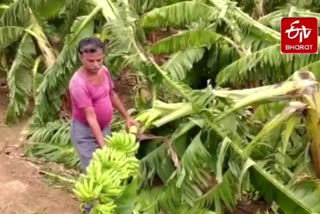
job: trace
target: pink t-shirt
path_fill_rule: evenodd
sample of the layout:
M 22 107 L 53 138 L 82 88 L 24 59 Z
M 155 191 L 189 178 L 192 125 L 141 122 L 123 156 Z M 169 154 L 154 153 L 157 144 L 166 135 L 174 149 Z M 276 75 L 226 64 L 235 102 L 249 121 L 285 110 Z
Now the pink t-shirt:
M 113 108 L 111 100 L 111 88 L 115 88 L 109 72 L 107 68 L 103 66 L 104 72 L 104 83 L 100 86 L 96 86 L 90 83 L 85 77 L 81 76 L 79 72 L 75 72 L 70 81 L 69 88 L 70 93 L 71 97 L 72 107 L 72 114 L 73 118 L 88 125 L 85 114 L 84 108 L 89 107 L 93 107 L 97 117 L 97 120 L 101 128 L 102 129 L 109 125 L 112 119 L 113 112 Z

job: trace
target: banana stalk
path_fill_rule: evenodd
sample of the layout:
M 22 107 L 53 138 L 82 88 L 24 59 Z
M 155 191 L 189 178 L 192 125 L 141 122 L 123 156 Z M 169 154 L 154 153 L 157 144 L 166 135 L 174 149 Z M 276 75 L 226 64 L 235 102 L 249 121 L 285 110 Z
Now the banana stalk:
M 9 8 L 9 6 L 5 4 L 1 4 L 0 6 L 0 10 L 5 10 Z
M 177 103 L 166 103 L 159 100 L 155 100 L 154 103 L 153 107 L 160 110 L 169 111 L 174 111 L 184 107 L 190 103 L 183 102 Z
M 34 101 L 35 99 L 34 103 L 36 101 L 37 93 L 38 84 L 36 83 L 38 83 L 37 78 L 37 74 L 38 68 L 40 64 L 41 60 L 41 56 L 40 56 L 36 58 L 33 69 L 32 68 L 33 78 L 33 91 Z M 36 103 L 35 104 L 36 106 Z
M 32 13 L 31 18 L 31 24 L 32 22 L 31 28 L 31 32 L 32 30 L 34 34 L 37 35 L 36 39 L 39 46 L 44 57 L 44 59 L 45 63 L 48 68 L 54 65 L 56 61 L 56 56 L 53 51 L 53 49 L 41 27 L 38 21 L 34 15 Z
M 260 90 L 253 90 L 253 93 L 240 100 L 228 110 L 222 114 L 216 119 L 219 121 L 223 119 L 233 112 L 247 106 L 257 103 L 289 99 L 301 97 L 304 92 L 306 88 L 315 86 L 317 83 L 316 81 L 309 79 L 296 79 L 296 80 L 285 82 L 281 84 L 272 85 L 267 87 L 261 87 Z
M 317 177 L 320 178 L 320 95 L 319 86 L 318 84 L 316 85 L 310 86 L 305 89 L 302 97 L 302 101 L 308 106 L 306 111 L 306 115 L 305 119 L 307 131 L 309 136 L 311 140 L 311 149 L 313 164 L 315 168 Z M 310 73 L 303 72 L 299 74 L 294 76 L 295 79 L 311 79 L 315 80 L 314 74 Z
M 225 99 L 230 100 L 235 103 L 244 98 L 248 96 L 256 93 L 260 93 L 262 91 L 266 90 L 270 88 L 270 86 L 260 86 L 262 87 L 244 89 L 236 90 L 218 89 L 213 89 L 212 92 L 214 96 Z
M 148 111 L 142 113 L 135 118 L 138 122 L 139 121 L 144 124 L 143 130 L 149 129 L 151 125 L 152 126 L 159 127 L 178 119 L 184 117 L 193 113 L 194 111 L 192 107 L 192 104 L 187 102 L 173 103 L 166 103 L 159 100 L 156 100 L 154 103 L 153 108 L 148 110 Z
M 183 107 L 179 108 L 176 110 L 153 122 L 153 125 L 157 127 L 159 127 L 165 124 L 180 118 L 191 114 L 194 112 L 193 108 L 191 103 L 185 103 Z

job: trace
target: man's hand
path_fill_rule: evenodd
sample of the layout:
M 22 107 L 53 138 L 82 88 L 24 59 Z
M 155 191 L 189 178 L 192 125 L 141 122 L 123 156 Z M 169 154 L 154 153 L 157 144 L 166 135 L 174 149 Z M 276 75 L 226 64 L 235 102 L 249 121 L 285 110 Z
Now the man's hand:
M 121 114 L 126 121 L 126 127 L 128 132 L 131 126 L 136 126 L 138 130 L 138 134 L 139 132 L 140 124 L 131 117 L 130 116 L 127 112 L 119 98 L 117 94 L 113 91 L 112 92 L 111 100 L 114 107 L 118 109 Z
M 136 126 L 138 130 L 138 134 L 139 132 L 140 124 L 132 118 L 131 117 L 127 117 L 126 120 L 126 124 L 127 130 L 129 130 L 131 126 Z
M 139 123 L 132 118 L 127 112 L 119 98 L 117 94 L 113 91 L 112 92 L 111 100 L 113 105 L 113 106 L 117 108 L 125 120 L 126 121 L 126 125 L 127 131 L 129 131 L 131 126 L 136 126 L 137 128 L 137 133 L 140 134 L 142 134 L 139 132 L 143 131 L 139 128 L 141 127 Z

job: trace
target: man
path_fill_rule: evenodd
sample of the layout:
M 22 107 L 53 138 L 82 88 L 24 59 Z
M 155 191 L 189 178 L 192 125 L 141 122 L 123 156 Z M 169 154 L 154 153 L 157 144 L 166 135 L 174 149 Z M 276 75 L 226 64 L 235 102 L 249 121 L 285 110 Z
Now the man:
M 80 161 L 83 171 L 86 172 L 86 168 L 92 158 L 93 153 L 98 147 L 102 148 L 104 145 L 104 137 L 110 134 L 110 124 L 113 114 L 113 107 L 115 107 L 122 115 L 126 121 L 127 128 L 133 125 L 138 126 L 138 123 L 129 116 L 118 96 L 114 91 L 114 86 L 108 69 L 103 65 L 104 55 L 104 45 L 98 38 L 85 38 L 79 42 L 78 51 L 83 65 L 75 72 L 70 81 L 69 88 L 72 105 L 72 141 L 80 157 Z

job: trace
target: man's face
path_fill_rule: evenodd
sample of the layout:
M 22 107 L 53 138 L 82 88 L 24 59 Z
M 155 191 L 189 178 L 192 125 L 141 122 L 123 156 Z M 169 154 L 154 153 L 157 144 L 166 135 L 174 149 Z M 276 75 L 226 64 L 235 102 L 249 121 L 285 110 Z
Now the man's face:
M 100 50 L 94 53 L 83 53 L 81 56 L 81 60 L 86 70 L 93 73 L 97 73 L 101 68 L 103 64 L 103 61 L 104 55 L 102 51 L 103 50 Z

